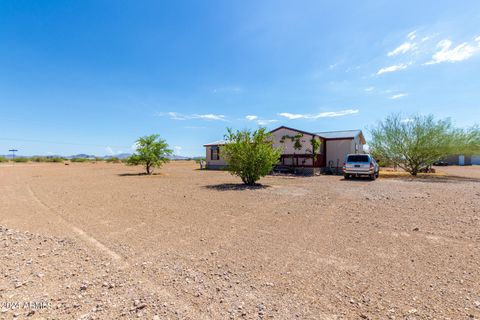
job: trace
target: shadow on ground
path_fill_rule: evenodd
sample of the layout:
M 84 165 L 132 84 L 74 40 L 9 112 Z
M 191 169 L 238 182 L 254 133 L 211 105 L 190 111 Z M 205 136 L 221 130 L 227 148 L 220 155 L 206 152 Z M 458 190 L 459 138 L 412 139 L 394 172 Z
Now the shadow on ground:
M 153 173 L 149 175 L 143 172 L 139 173 L 124 173 L 118 174 L 118 176 L 123 177 L 140 176 L 160 176 L 163 174 L 159 173 Z
M 407 177 L 396 177 L 392 179 L 397 179 L 409 181 L 427 182 L 436 183 L 454 183 L 475 182 L 480 182 L 480 178 L 469 177 L 455 176 L 419 176 L 415 177 L 409 176 L 405 176 Z
M 224 183 L 222 184 L 209 185 L 205 186 L 205 188 L 213 190 L 222 191 L 234 191 L 249 190 L 253 190 L 264 189 L 269 187 L 271 186 L 259 184 L 252 185 L 240 184 L 228 183 Z

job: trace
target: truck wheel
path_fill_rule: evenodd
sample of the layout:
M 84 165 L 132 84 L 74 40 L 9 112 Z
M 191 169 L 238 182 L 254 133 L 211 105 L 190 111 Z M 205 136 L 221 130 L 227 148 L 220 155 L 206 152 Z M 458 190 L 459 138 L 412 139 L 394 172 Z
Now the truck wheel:
M 347 180 L 351 177 L 350 176 L 349 174 L 344 174 L 344 179 Z
M 370 174 L 370 178 L 372 181 L 376 179 L 376 174 L 375 173 L 371 175 Z

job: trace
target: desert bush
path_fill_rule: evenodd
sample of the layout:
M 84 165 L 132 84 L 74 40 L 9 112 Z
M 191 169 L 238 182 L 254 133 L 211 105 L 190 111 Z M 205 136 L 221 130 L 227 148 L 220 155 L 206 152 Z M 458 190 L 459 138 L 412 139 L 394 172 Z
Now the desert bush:
M 272 135 L 266 132 L 266 128 L 261 128 L 252 132 L 249 130 L 238 131 L 234 132 L 229 128 L 225 137 L 228 142 L 221 148 L 220 153 L 227 163 L 229 172 L 233 175 L 239 176 L 245 184 L 252 185 L 262 177 L 268 174 L 278 162 L 281 154 L 281 148 L 273 148 L 273 142 Z
M 16 157 L 12 159 L 13 162 L 20 163 L 24 163 L 29 161 L 30 160 L 26 157 Z
M 147 174 L 153 173 L 153 168 L 157 167 L 161 167 L 164 163 L 169 162 L 169 158 L 167 156 L 172 154 L 173 152 L 168 146 L 167 142 L 163 139 L 162 140 L 158 134 L 151 134 L 153 135 L 146 136 L 139 138 L 136 142 L 136 150 L 134 154 L 127 159 L 127 164 L 132 165 L 144 165 Z
M 107 158 L 106 161 L 108 163 L 121 163 L 120 159 L 117 157 L 109 157 L 111 158 Z
M 371 132 L 372 136 L 372 140 L 369 144 L 371 148 L 371 152 L 384 162 L 389 162 L 400 167 L 414 176 L 419 172 L 428 168 L 435 162 L 450 155 L 461 154 L 472 155 L 480 152 L 480 131 L 478 127 L 474 127 L 469 129 L 458 129 L 453 127 L 449 119 L 445 120 L 435 120 L 432 115 L 426 116 L 415 116 L 411 117 L 407 120 L 401 118 L 400 115 L 391 115 L 377 125 Z
M 81 163 L 90 161 L 90 159 L 86 158 L 72 158 L 70 161 L 72 162 Z
M 8 162 L 8 159 L 2 156 L 0 156 L 0 163 L 4 162 Z

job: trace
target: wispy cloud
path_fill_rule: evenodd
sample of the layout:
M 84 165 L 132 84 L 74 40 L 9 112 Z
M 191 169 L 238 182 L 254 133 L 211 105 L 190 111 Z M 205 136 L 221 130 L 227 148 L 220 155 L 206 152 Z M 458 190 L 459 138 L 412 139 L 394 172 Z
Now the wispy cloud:
M 156 114 L 159 116 L 164 117 L 168 117 L 173 120 L 180 120 L 180 121 L 192 119 L 212 120 L 219 121 L 227 121 L 226 117 L 224 115 L 216 114 L 183 114 L 175 112 L 161 112 Z
M 390 97 L 390 99 L 393 99 L 394 100 L 402 98 L 408 95 L 407 93 L 398 93 L 400 94 L 396 94 Z
M 106 153 L 109 155 L 114 155 L 122 153 L 122 150 L 114 150 L 112 147 L 108 146 L 105 149 Z
M 207 127 L 203 126 L 185 126 L 182 128 L 187 129 L 204 129 Z
M 413 42 L 416 38 L 416 31 L 413 31 L 407 34 L 407 41 L 406 41 L 391 51 L 387 53 L 387 56 L 394 56 L 402 54 L 405 54 L 411 51 L 417 50 L 417 46 L 415 42 Z
M 259 119 L 255 121 L 258 123 L 256 124 L 261 125 L 267 125 L 273 123 L 278 122 L 278 120 L 272 119 Z
M 409 42 L 405 42 L 393 50 L 387 53 L 388 56 L 393 56 L 401 54 L 404 54 L 410 51 L 412 51 L 416 49 L 416 45 L 413 43 Z
M 401 70 L 406 69 L 408 65 L 406 64 L 396 64 L 398 65 L 394 65 L 382 68 L 378 70 L 377 75 L 380 75 L 386 73 L 393 72 Z
M 281 116 L 287 118 L 291 120 L 298 119 L 316 119 L 320 118 L 337 117 L 358 113 L 360 111 L 357 109 L 349 109 L 345 110 L 337 111 L 324 112 L 317 114 L 296 114 L 288 113 L 284 112 L 279 114 Z
M 198 119 L 211 120 L 215 120 L 226 121 L 225 117 L 224 115 L 214 114 L 195 114 L 190 117 L 193 119 Z
M 407 36 L 408 39 L 412 41 L 416 38 L 416 31 L 417 33 L 416 29 L 415 31 L 410 32 Z
M 431 65 L 440 63 L 445 62 L 457 62 L 469 59 L 476 53 L 480 52 L 480 36 L 476 38 L 475 37 L 474 42 L 470 43 L 465 42 L 458 45 L 452 48 L 452 41 L 448 39 L 441 40 L 437 45 L 438 51 L 433 55 L 431 60 L 425 63 L 425 65 Z
M 226 93 L 231 93 L 238 94 L 243 92 L 245 90 L 240 86 L 225 86 L 221 87 L 213 88 L 212 91 L 213 94 Z
M 277 122 L 279 120 L 271 119 L 262 119 L 255 115 L 248 115 L 244 118 L 249 121 L 253 121 L 257 123 L 259 125 L 267 125 L 271 123 Z
M 363 90 L 366 92 L 371 92 L 375 90 L 375 87 L 371 86 L 366 88 Z

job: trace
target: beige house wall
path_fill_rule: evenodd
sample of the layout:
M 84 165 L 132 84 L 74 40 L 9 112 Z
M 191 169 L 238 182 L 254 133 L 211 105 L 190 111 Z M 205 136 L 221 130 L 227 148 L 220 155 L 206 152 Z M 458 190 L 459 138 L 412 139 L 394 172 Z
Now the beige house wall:
M 360 153 L 364 153 L 363 146 L 358 137 L 354 139 L 328 140 L 327 140 L 326 144 L 327 148 L 327 161 L 326 163 L 328 167 L 331 163 L 333 167 L 341 167 L 344 161 L 347 154 Z
M 228 164 L 222 159 L 221 150 L 220 152 L 220 159 L 218 160 L 212 160 L 211 155 L 211 150 L 212 146 L 206 146 L 206 162 L 207 170 L 209 167 L 214 169 L 217 168 L 221 168 L 226 166 Z M 219 146 L 220 148 L 221 149 L 221 146 Z
M 288 138 L 285 138 L 283 143 L 280 142 L 283 136 L 289 136 L 293 137 L 300 133 L 299 132 L 285 128 L 282 128 L 272 133 L 274 140 L 274 144 L 273 142 L 274 147 L 281 147 L 283 151 L 282 150 L 282 154 L 309 154 L 310 152 L 306 150 L 311 150 L 311 140 L 313 136 L 309 134 L 303 133 L 303 137 L 300 138 L 300 142 L 303 147 L 297 150 L 294 147 L 295 142 Z

